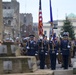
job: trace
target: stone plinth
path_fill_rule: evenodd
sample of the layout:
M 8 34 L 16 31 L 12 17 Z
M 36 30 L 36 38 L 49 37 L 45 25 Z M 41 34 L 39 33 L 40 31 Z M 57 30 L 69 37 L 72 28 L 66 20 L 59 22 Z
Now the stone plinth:
M 9 73 L 7 74 L 11 73 L 9 74 L 20 73 L 28 73 L 33 72 L 37 70 L 36 59 L 35 57 L 31 56 L 19 56 L 17 57 L 0 57 L 0 74 L 5 74 Z
M 16 46 L 16 44 L 15 46 L 13 42 L 4 42 L 3 45 L 0 46 L 0 50 L 1 52 L 2 50 L 2 54 L 0 51 L 0 56 L 2 57 L 9 56 L 15 56 Z M 2 48 L 2 46 L 3 46 L 3 47 Z
M 3 15 L 2 12 L 3 14 L 2 9 L 2 0 L 0 0 L 0 40 L 4 39 L 3 38 Z

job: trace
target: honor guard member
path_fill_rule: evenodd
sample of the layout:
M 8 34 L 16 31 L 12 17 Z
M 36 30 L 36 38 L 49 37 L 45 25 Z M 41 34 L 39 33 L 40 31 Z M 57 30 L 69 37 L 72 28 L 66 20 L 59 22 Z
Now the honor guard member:
M 68 69 L 69 58 L 70 52 L 70 48 L 71 48 L 68 38 L 68 34 L 69 33 L 65 32 L 63 34 L 63 39 L 61 41 L 61 46 L 60 44 L 62 56 L 63 64 L 64 69 Z
M 39 40 L 38 41 L 38 47 L 39 55 L 40 65 L 40 69 L 44 69 L 45 67 L 45 51 L 44 47 L 43 36 L 40 36 Z
M 70 49 L 69 61 L 69 67 L 73 67 L 72 66 L 71 58 L 73 54 L 72 44 L 71 37 L 70 39 L 69 35 L 68 33 L 68 38 L 70 47 L 69 51 Z
M 58 60 L 58 64 L 60 62 L 59 57 L 58 58 L 60 51 L 59 46 L 60 48 L 60 43 L 58 37 L 55 37 L 54 42 L 55 46 L 54 44 L 54 48 L 56 51 L 56 56 Z
M 56 69 L 56 54 L 55 43 L 51 34 L 49 41 L 49 47 L 50 59 L 51 65 L 51 69 L 54 70 Z
M 76 37 L 73 44 L 73 59 L 75 57 L 76 47 Z
M 37 54 L 38 49 L 36 41 L 34 41 L 34 35 L 29 35 L 30 39 L 27 43 L 26 45 L 27 53 L 28 56 L 35 56 L 35 54 Z
M 48 50 L 48 43 L 47 36 L 44 35 L 43 40 L 43 45 L 45 53 L 45 64 L 47 68 L 50 68 L 50 58 Z
M 23 38 L 21 44 L 21 55 L 26 55 L 27 52 L 26 48 L 27 38 Z
M 43 45 L 45 53 L 45 64 L 47 68 L 50 68 L 50 58 L 48 48 L 48 43 L 47 36 L 44 36 L 43 39 Z

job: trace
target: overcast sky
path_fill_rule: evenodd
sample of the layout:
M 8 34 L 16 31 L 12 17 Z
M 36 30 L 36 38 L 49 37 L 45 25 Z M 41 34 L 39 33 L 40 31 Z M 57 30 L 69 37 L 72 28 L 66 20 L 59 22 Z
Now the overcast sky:
M 55 20 L 59 19 L 60 20 L 61 19 L 65 19 L 66 13 L 67 15 L 71 13 L 72 13 L 76 14 L 76 0 L 51 0 L 52 2 L 52 7 L 53 19 Z M 38 22 L 38 18 L 39 6 L 39 0 L 17 0 L 20 4 L 20 13 L 32 13 L 33 17 L 33 21 L 35 22 Z M 49 0 L 42 0 L 42 8 L 43 18 L 43 22 L 46 22 L 50 20 L 50 13 L 49 8 L 50 10 L 49 5 Z M 12 1 L 10 0 L 2 0 L 5 1 Z

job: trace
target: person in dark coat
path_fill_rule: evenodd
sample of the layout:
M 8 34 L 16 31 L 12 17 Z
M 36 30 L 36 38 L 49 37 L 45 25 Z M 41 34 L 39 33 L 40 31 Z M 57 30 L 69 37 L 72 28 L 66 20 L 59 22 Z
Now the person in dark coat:
M 45 62 L 46 68 L 50 68 L 50 58 L 48 48 L 48 42 L 46 34 L 43 39 L 43 45 L 45 53 Z
M 61 41 L 61 46 L 60 44 L 62 56 L 63 64 L 64 69 L 68 69 L 69 63 L 69 61 L 70 49 L 71 48 L 70 43 L 68 39 L 68 34 L 69 33 L 65 32 L 63 34 L 63 39 Z
M 45 58 L 48 54 L 48 43 L 46 39 L 45 40 L 45 35 L 41 36 L 42 38 L 39 39 L 38 42 L 38 47 L 39 55 L 40 65 L 40 69 L 44 69 L 45 67 Z
M 57 51 L 56 46 L 57 48 L 56 43 L 56 41 L 54 41 L 52 36 L 50 36 L 49 43 L 49 47 L 50 59 L 51 65 L 51 69 L 54 70 L 56 69 L 56 55 Z
M 44 69 L 45 67 L 45 52 L 43 46 L 43 39 L 40 38 L 38 41 L 38 47 L 39 55 L 40 65 L 40 69 Z
M 35 56 L 37 53 L 38 49 L 36 41 L 34 39 L 35 36 L 33 35 L 29 35 L 30 39 L 27 43 L 26 45 L 27 53 L 28 56 Z

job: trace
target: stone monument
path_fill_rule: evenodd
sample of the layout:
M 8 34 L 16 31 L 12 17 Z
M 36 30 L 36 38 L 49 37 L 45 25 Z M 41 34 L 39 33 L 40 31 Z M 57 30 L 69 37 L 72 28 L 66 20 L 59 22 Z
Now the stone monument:
M 0 0 L 0 40 L 2 40 L 3 36 L 3 20 L 2 9 L 2 0 Z
M 0 74 L 7 74 L 11 73 L 9 74 L 18 73 L 28 73 L 33 72 L 37 70 L 36 59 L 35 57 L 31 56 L 22 56 L 20 55 L 16 56 L 15 54 L 17 51 L 17 49 L 20 53 L 19 49 L 20 51 L 20 47 L 15 44 L 12 42 L 3 42 L 2 46 L 1 44 L 0 47 Z

